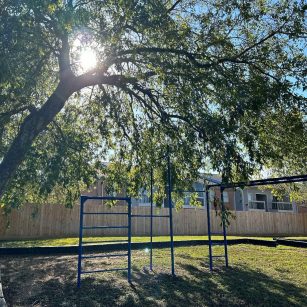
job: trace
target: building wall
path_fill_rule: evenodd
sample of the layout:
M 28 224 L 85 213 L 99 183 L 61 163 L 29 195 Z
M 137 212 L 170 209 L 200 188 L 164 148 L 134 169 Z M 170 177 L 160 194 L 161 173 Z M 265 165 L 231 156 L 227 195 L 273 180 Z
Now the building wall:
M 267 210 L 265 211 L 271 211 L 272 206 L 271 205 L 273 197 L 270 191 L 266 190 L 262 190 L 257 188 L 250 187 L 248 188 L 243 190 L 244 200 L 244 211 L 252 210 L 251 209 L 249 206 L 249 201 L 252 200 L 250 201 L 256 200 L 256 194 L 263 195 L 265 195 L 267 200 Z
M 265 211 L 271 212 L 277 211 L 272 208 L 273 195 L 270 190 L 253 187 L 248 187 L 243 190 L 239 188 L 229 188 L 224 190 L 224 203 L 226 208 L 230 210 L 237 211 L 248 211 L 253 209 L 249 205 L 249 200 L 256 200 L 256 194 L 265 195 L 267 200 L 267 205 Z M 100 180 L 87 191 L 84 191 L 83 195 L 98 196 L 108 196 L 103 182 Z M 150 206 L 150 199 L 147 195 L 145 190 L 143 194 L 139 199 L 132 198 L 132 206 Z M 210 206 L 213 210 L 213 200 L 215 196 L 219 201 L 221 198 L 220 191 L 220 187 L 214 187 L 210 189 L 209 198 Z M 292 203 L 293 207 L 293 211 L 288 212 L 298 212 L 307 213 L 307 208 L 302 207 L 298 206 L 294 203 Z M 185 193 L 186 197 L 184 197 L 184 208 L 194 208 L 189 205 L 189 193 Z M 194 184 L 194 189 L 198 191 L 204 190 L 204 185 L 199 182 Z M 206 200 L 205 193 L 201 192 L 199 195 L 199 199 L 206 207 Z M 117 196 L 126 196 L 124 192 Z M 125 205 L 124 202 L 120 202 L 120 204 Z
M 272 193 L 271 190 L 267 189 L 263 189 L 255 187 L 249 187 L 245 189 L 244 188 L 243 195 L 244 203 L 243 207 L 243 211 L 253 210 L 250 204 L 250 201 L 256 201 L 257 199 L 257 194 L 262 195 L 266 197 L 266 206 L 265 211 L 269 212 L 273 212 L 280 211 L 275 209 L 277 208 L 273 208 L 273 203 L 276 202 Z M 289 198 L 286 197 L 286 198 L 282 200 L 278 200 L 277 202 L 286 203 L 292 203 L 292 206 L 293 210 L 288 212 L 297 212 L 297 207 L 295 203 L 294 202 L 290 202 Z
M 224 204 L 227 209 L 231 210 L 235 210 L 235 190 L 231 188 L 232 189 L 225 189 L 224 192 Z M 221 199 L 221 192 L 219 187 L 214 187 L 209 190 L 212 190 L 214 193 L 216 198 L 219 200 Z
M 300 213 L 307 213 L 307 202 L 305 201 L 306 202 L 301 202 L 297 204 L 297 212 Z

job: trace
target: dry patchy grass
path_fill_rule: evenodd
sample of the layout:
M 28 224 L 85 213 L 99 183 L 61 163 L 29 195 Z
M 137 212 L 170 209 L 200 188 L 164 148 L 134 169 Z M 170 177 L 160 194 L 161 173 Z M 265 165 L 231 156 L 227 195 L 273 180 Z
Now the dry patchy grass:
M 307 306 L 307 249 L 279 247 L 275 248 L 246 245 L 229 246 L 230 266 L 227 270 L 221 262 L 216 263 L 216 269 L 211 273 L 208 269 L 208 247 L 204 246 L 176 248 L 176 277 L 172 278 L 170 274 L 169 249 L 154 250 L 154 272 L 147 272 L 148 254 L 141 250 L 133 252 L 133 278 L 131 286 L 126 280 L 126 273 L 103 273 L 82 276 L 82 289 L 76 289 L 76 278 L 77 256 L 12 256 L 2 257 L 1 262 L 4 293 L 9 306 L 186 306 L 295 306 Z M 123 257 L 113 259 L 89 260 L 87 268 L 95 268 L 125 266 Z M 213 248 L 215 254 L 222 253 L 222 248 L 217 246 Z

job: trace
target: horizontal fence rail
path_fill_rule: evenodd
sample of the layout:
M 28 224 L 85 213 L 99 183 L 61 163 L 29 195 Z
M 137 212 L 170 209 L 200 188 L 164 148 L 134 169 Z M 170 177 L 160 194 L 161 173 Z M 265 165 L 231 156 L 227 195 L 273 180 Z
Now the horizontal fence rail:
M 67 237 L 77 237 L 79 232 L 79 217 L 80 205 L 75 205 L 72 209 L 59 205 L 46 205 L 40 206 L 26 205 L 18 210 L 12 210 L 11 214 L 6 217 L 0 209 L 0 240 L 23 239 L 37 239 Z M 276 236 L 291 235 L 307 235 L 307 213 L 270 212 L 254 211 L 234 212 L 236 218 L 231 220 L 228 230 L 228 235 L 272 235 Z M 206 235 L 208 230 L 206 211 L 202 208 L 184 208 L 173 212 L 174 232 L 175 235 Z M 107 225 L 111 228 L 84 229 L 84 236 L 126 236 L 127 228 L 115 228 L 116 225 L 126 225 L 126 214 L 104 215 L 85 214 L 84 219 L 84 225 Z M 150 223 L 148 218 L 134 218 L 132 221 L 132 236 L 149 236 L 150 232 Z M 167 218 L 153 218 L 153 230 L 154 236 L 169 235 L 169 224 Z M 220 219 L 213 210 L 211 214 L 211 225 L 212 233 L 221 233 Z M 137 215 L 150 216 L 150 207 L 132 207 L 132 214 Z M 124 206 L 119 205 L 111 208 L 104 208 L 103 212 L 116 213 L 123 213 Z M 154 208 L 154 216 L 168 216 L 168 208 L 158 209 Z M 100 204 L 94 203 L 90 207 L 88 213 L 101 212 L 102 208 Z

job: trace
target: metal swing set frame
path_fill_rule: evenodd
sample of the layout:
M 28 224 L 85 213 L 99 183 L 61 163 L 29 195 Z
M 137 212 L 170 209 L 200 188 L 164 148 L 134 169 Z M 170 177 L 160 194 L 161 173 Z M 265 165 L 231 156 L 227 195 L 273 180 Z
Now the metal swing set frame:
M 150 177 L 150 215 L 132 214 L 130 197 L 116 197 L 106 196 L 102 197 L 94 196 L 80 196 L 80 214 L 79 237 L 78 259 L 77 280 L 77 287 L 81 288 L 81 276 L 85 274 L 118 271 L 127 271 L 127 278 L 129 283 L 131 283 L 132 274 L 131 261 L 132 263 L 131 250 L 132 246 L 131 242 L 132 238 L 131 228 L 132 222 L 132 218 L 150 218 L 150 244 L 149 269 L 153 271 L 153 218 L 169 218 L 169 224 L 171 273 L 174 278 L 175 274 L 174 238 L 173 229 L 172 194 L 171 168 L 170 156 L 168 151 L 167 157 L 167 200 L 169 211 L 169 215 L 157 215 L 153 214 L 153 188 L 154 184 L 153 175 L 153 171 L 151 168 Z M 213 271 L 213 260 L 216 258 L 224 258 L 226 267 L 228 267 L 227 230 L 224 219 L 222 218 L 222 232 L 212 232 L 211 229 L 210 217 L 209 192 L 212 187 L 220 187 L 220 199 L 222 213 L 225 209 L 223 191 L 228 188 L 233 188 L 250 186 L 271 185 L 285 183 L 291 183 L 307 181 L 307 175 L 300 175 L 298 176 L 292 176 L 246 181 L 248 182 L 219 183 L 207 177 L 207 181 L 215 183 L 205 185 L 205 190 L 181 191 L 191 193 L 205 193 L 206 197 L 207 220 L 208 230 L 209 252 L 209 263 L 210 271 Z M 109 228 L 123 229 L 127 229 L 127 241 L 119 240 L 122 242 L 127 242 L 128 248 L 127 253 L 113 254 L 89 255 L 84 255 L 84 245 L 91 242 L 87 242 L 83 240 L 83 231 L 87 229 L 111 229 Z M 121 268 L 102 269 L 94 270 L 82 270 L 82 264 L 83 260 L 97 258 L 109 258 L 112 257 L 127 257 L 127 267 Z M 113 212 L 91 212 L 85 211 L 85 206 L 87 200 L 99 200 L 126 201 L 128 209 L 127 212 L 111 213 Z M 101 225 L 96 226 L 84 225 L 84 215 L 127 215 L 128 225 L 109 226 Z M 220 245 L 224 246 L 224 251 L 223 255 L 213 255 L 212 247 L 216 245 Z M 222 244 L 212 241 L 212 235 L 222 235 L 223 239 Z M 119 241 L 99 241 L 99 243 L 114 243 Z

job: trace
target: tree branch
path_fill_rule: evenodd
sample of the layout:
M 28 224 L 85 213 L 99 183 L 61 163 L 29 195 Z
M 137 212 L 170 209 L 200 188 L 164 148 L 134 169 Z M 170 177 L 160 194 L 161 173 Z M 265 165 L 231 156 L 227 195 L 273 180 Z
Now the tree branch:
M 109 76 L 98 73 L 99 74 L 84 74 L 75 78 L 74 92 L 82 89 L 86 87 L 98 85 L 103 84 L 110 85 L 119 86 L 130 83 L 131 84 L 135 84 L 138 80 L 137 78 L 133 77 L 128 77 L 121 75 L 111 75 Z
M 130 95 L 134 97 L 139 101 L 147 108 L 158 117 L 160 117 L 160 114 L 149 105 L 146 100 L 129 88 L 128 87 L 124 87 L 121 89 Z
M 36 137 L 40 134 L 61 110 L 69 97 L 73 92 L 73 88 L 70 83 L 66 83 L 60 82 L 56 89 L 41 108 L 37 111 L 31 112 L 24 120 L 17 135 L 11 145 L 0 164 L 0 198 L 22 162 L 24 159 Z
M 182 55 L 188 58 L 193 65 L 198 67 L 201 68 L 208 68 L 216 64 L 214 63 L 201 63 L 197 61 L 195 56 L 197 55 L 197 54 L 193 53 L 178 49 L 170 48 L 149 47 L 139 47 L 132 50 L 131 49 L 122 51 L 116 54 L 118 55 L 118 56 L 131 54 L 140 53 L 167 53 L 171 54 Z M 198 54 L 199 55 L 201 55 L 202 54 Z
M 285 25 L 288 21 L 289 17 L 282 25 L 275 30 L 270 32 L 269 34 L 265 36 L 261 39 L 245 49 L 234 57 L 234 58 L 238 58 L 242 56 L 249 51 L 262 44 L 269 39 L 275 35 L 282 32 L 280 32 L 281 30 Z
M 29 106 L 25 106 L 17 109 L 14 109 L 9 111 L 0 113 L 0 117 L 10 117 L 14 115 L 24 111 L 29 110 L 30 112 L 34 110 L 33 109 L 34 107 Z
M 61 39 L 62 43 L 62 47 L 60 50 L 60 52 L 58 58 L 60 73 L 60 80 L 66 79 L 68 78 L 72 78 L 74 75 L 71 69 L 70 56 L 70 48 L 69 44 L 68 37 L 67 33 L 66 33 L 62 35 Z
M 167 11 L 167 13 L 169 13 L 173 11 L 176 7 L 178 4 L 181 4 L 179 3 L 183 1 L 181 0 L 177 0 Z

